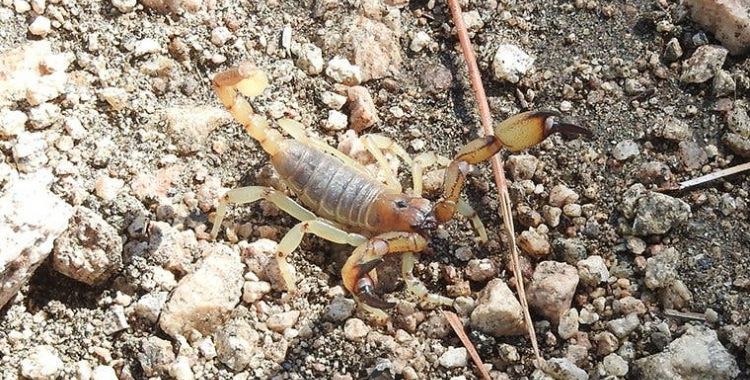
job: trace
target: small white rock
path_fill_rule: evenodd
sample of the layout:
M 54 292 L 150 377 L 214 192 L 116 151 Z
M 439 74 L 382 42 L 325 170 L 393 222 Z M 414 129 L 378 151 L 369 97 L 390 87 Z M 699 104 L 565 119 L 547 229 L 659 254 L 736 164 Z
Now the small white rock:
M 12 137 L 24 132 L 24 127 L 28 119 L 25 113 L 17 110 L 10 110 L 6 108 L 0 111 L 0 137 Z
M 169 374 L 176 380 L 193 380 L 195 377 L 191 368 L 189 360 L 186 356 L 178 356 L 169 368 Z
M 48 159 L 45 152 L 47 148 L 47 144 L 42 133 L 24 133 L 18 134 L 17 142 L 13 147 L 13 156 L 19 171 L 27 173 L 33 172 L 39 169 L 47 163 Z
M 450 346 L 447 351 L 442 354 L 438 360 L 440 365 L 446 368 L 461 368 L 467 366 L 468 357 L 468 353 L 465 347 L 461 347 L 455 348 Z
M 361 69 L 357 66 L 352 64 L 345 58 L 337 56 L 330 60 L 325 71 L 327 76 L 328 76 L 336 82 L 348 85 L 356 85 L 362 82 L 362 76 Z
M 51 346 L 43 345 L 34 348 L 29 356 L 20 362 L 21 371 L 21 375 L 26 378 L 34 380 L 47 380 L 56 379 L 63 367 L 63 362 L 57 355 Z
M 80 140 L 86 137 L 87 131 L 83 126 L 81 122 L 77 117 L 72 116 L 65 118 L 64 127 L 67 133 L 75 140 Z
M 533 66 L 535 59 L 516 46 L 509 44 L 503 44 L 498 47 L 494 56 L 492 65 L 495 78 L 500 81 L 507 81 L 513 83 L 517 83 L 523 75 L 527 73 Z
M 271 291 L 271 287 L 270 283 L 263 281 L 246 281 L 243 286 L 243 293 L 242 297 L 243 301 L 249 304 L 252 304 L 260 300 L 263 296 Z
M 95 194 L 101 199 L 106 201 L 110 201 L 114 199 L 117 195 L 120 189 L 124 186 L 124 182 L 122 179 L 109 177 L 110 176 L 103 175 L 98 178 L 95 183 Z
M 159 42 L 152 38 L 145 38 L 138 41 L 135 46 L 134 51 L 135 56 L 144 56 L 142 55 L 157 53 L 161 48 Z
M 351 341 L 360 341 L 364 339 L 368 334 L 370 329 L 368 325 L 360 319 L 356 318 L 351 318 L 345 323 L 344 330 L 344 334 L 347 339 Z
M 410 50 L 417 52 L 421 51 L 430 44 L 431 40 L 430 36 L 426 33 L 420 30 L 413 38 L 410 44 Z
M 227 27 L 222 26 L 216 28 L 211 31 L 211 42 L 215 45 L 220 47 L 224 45 L 232 36 L 232 34 Z
M 298 58 L 295 62 L 297 66 L 308 74 L 313 75 L 319 74 L 323 71 L 324 63 L 321 49 L 315 45 L 310 43 L 305 43 L 299 47 L 299 49 L 295 52 Z
M 30 4 L 27 1 L 23 0 L 16 0 L 12 3 L 17 13 L 21 14 L 29 11 L 31 8 Z
M 105 365 L 99 365 L 93 369 L 92 374 L 92 380 L 117 380 L 118 378 L 115 371 L 113 367 Z
M 51 20 L 44 16 L 37 16 L 34 20 L 29 26 L 29 32 L 34 35 L 43 37 L 50 33 L 51 29 Z
M 112 5 L 116 8 L 122 13 L 128 13 L 132 11 L 135 7 L 137 3 L 136 0 L 112 0 Z
M 321 101 L 329 108 L 336 110 L 340 110 L 347 101 L 347 97 L 330 91 L 326 91 L 321 94 Z
M 328 115 L 328 119 L 323 123 L 323 127 L 328 130 L 333 131 L 342 131 L 348 128 L 348 119 L 346 115 L 338 111 L 334 110 L 329 110 Z

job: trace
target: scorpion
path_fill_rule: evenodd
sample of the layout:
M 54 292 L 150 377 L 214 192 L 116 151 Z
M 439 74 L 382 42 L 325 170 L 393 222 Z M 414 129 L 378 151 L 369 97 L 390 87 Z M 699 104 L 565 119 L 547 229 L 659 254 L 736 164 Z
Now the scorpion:
M 589 134 L 587 129 L 557 120 L 558 113 L 543 111 L 529 111 L 515 115 L 496 125 L 495 134 L 478 138 L 466 144 L 446 167 L 442 197 L 434 203 L 422 197 L 422 169 L 440 160 L 433 154 L 423 154 L 412 161 L 404 149 L 386 136 L 367 135 L 364 144 L 382 168 L 390 172 L 382 152 L 389 150 L 413 165 L 413 194 L 404 194 L 397 180 L 388 177 L 384 183 L 375 179 L 360 163 L 322 141 L 306 136 L 302 124 L 289 119 L 279 119 L 277 124 L 293 138 L 286 138 L 270 127 L 267 119 L 255 113 L 248 99 L 260 95 L 268 85 L 268 77 L 249 60 L 238 65 L 215 75 L 212 82 L 213 88 L 221 102 L 269 156 L 272 164 L 282 181 L 305 207 L 282 192 L 269 187 L 251 186 L 229 190 L 219 199 L 210 236 L 216 239 L 229 204 L 245 204 L 265 199 L 299 221 L 279 242 L 275 257 L 287 291 L 296 292 L 296 281 L 286 258 L 300 245 L 304 234 L 312 234 L 329 241 L 356 247 L 341 269 L 342 282 L 359 306 L 372 313 L 383 316 L 383 310 L 395 306 L 375 294 L 376 268 L 387 255 L 402 254 L 401 272 L 408 290 L 421 300 L 440 305 L 452 305 L 452 299 L 429 293 L 425 285 L 412 274 L 415 261 L 414 255 L 427 249 L 429 233 L 459 213 L 471 221 L 481 240 L 487 240 L 485 227 L 471 206 L 459 197 L 472 165 L 489 159 L 503 147 L 517 151 L 536 145 L 555 132 Z

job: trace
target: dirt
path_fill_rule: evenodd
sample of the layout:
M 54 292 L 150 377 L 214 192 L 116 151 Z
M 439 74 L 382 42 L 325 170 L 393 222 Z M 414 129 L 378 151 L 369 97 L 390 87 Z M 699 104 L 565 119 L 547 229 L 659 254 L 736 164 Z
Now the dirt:
M 548 239 L 577 238 L 584 242 L 588 255 L 602 255 L 613 277 L 630 281 L 625 290 L 614 279 L 600 286 L 610 301 L 626 291 L 648 305 L 640 324 L 666 321 L 675 339 L 689 323 L 703 323 L 715 329 L 741 369 L 737 378 L 749 378 L 746 348 L 733 343 L 728 327 L 750 325 L 748 274 L 750 270 L 750 213 L 746 205 L 750 182 L 744 174 L 671 195 L 689 203 L 692 213 L 687 222 L 662 235 L 644 237 L 647 252 L 635 255 L 626 245 L 627 223 L 620 207 L 627 188 L 642 181 L 641 165 L 655 160 L 667 165 L 675 182 L 745 162 L 721 142 L 727 128 L 726 109 L 744 105 L 750 92 L 750 60 L 730 55 L 723 67 L 736 79 L 736 91 L 728 97 L 715 98 L 711 82 L 690 85 L 680 81 L 681 63 L 696 49 L 688 43 L 700 30 L 674 1 L 637 1 L 627 2 L 463 1 L 464 11 L 477 10 L 485 25 L 471 33 L 495 121 L 528 109 L 560 109 L 563 102 L 572 103 L 562 118 L 593 130 L 594 138 L 553 137 L 527 152 L 541 161 L 532 182 L 545 190 L 513 198 L 540 212 L 548 202 L 549 189 L 563 183 L 581 195 L 583 217 L 563 217 L 559 226 L 549 227 Z M 198 12 L 161 13 L 140 4 L 124 15 L 109 2 L 48 2 L 45 15 L 61 12 L 62 24 L 45 37 L 56 51 L 74 55 L 67 91 L 51 102 L 63 105 L 63 115 L 78 117 L 88 132 L 69 152 L 58 152 L 50 143 L 50 167 L 65 159 L 75 162 L 75 185 L 61 179 L 52 189 L 69 203 L 93 209 L 120 232 L 125 243 L 143 241 L 126 233 L 136 216 L 165 221 L 180 229 L 196 231 L 200 241 L 211 224 L 208 212 L 190 203 L 205 182 L 205 173 L 226 188 L 264 184 L 258 173 L 269 170 L 267 156 L 236 122 L 221 125 L 208 133 L 204 146 L 193 152 L 184 152 L 162 116 L 172 107 L 220 106 L 209 84 L 212 75 L 248 58 L 270 75 L 271 86 L 252 102 L 260 114 L 270 114 L 274 107 L 306 124 L 308 133 L 336 146 L 342 135 L 321 128 L 329 109 L 320 99 L 321 93 L 338 88 L 329 77 L 302 73 L 280 45 L 282 28 L 289 25 L 295 43 L 311 42 L 322 49 L 325 63 L 351 47 L 335 41 L 349 28 L 346 20 L 366 12 L 361 7 L 382 1 L 333 2 L 337 8 L 315 18 L 316 2 L 279 0 L 264 2 L 206 2 Z M 288 308 L 302 311 L 306 333 L 285 340 L 289 345 L 282 360 L 258 368 L 235 372 L 217 359 L 202 358 L 189 343 L 173 340 L 156 325 L 129 315 L 129 328 L 108 334 L 114 298 L 126 293 L 134 302 L 147 292 L 140 281 L 146 264 L 124 254 L 124 266 L 106 283 L 91 288 L 56 272 L 48 260 L 0 314 L 0 378 L 13 379 L 21 376 L 19 364 L 36 345 L 50 344 L 65 364 L 59 378 L 72 378 L 76 372 L 75 363 L 112 366 L 121 379 L 146 378 L 139 357 L 143 339 L 154 335 L 173 342 L 173 352 L 190 357 L 192 370 L 198 378 L 385 378 L 408 376 L 396 360 L 408 350 L 425 362 L 413 368 L 420 378 L 477 378 L 471 364 L 447 370 L 436 361 L 448 347 L 463 346 L 453 334 L 437 335 L 426 327 L 408 328 L 415 311 L 393 310 L 394 321 L 386 326 L 373 325 L 366 341 L 347 340 L 343 323 L 324 320 L 321 313 L 331 302 L 330 290 L 342 283 L 338 271 L 349 249 L 308 237 L 290 259 L 304 288 L 299 299 L 271 291 L 262 301 L 274 310 Z M 400 14 L 401 31 L 396 30 L 402 59 L 398 72 L 363 84 L 374 97 L 381 121 L 367 132 L 392 137 L 414 155 L 413 140 L 425 141 L 425 149 L 450 157 L 479 133 L 479 119 L 447 8 L 442 2 L 414 1 L 388 10 Z M 432 292 L 446 295 L 454 268 L 462 278 L 466 262 L 453 253 L 467 246 L 475 258 L 490 258 L 501 266 L 500 277 L 510 280 L 506 239 L 499 237 L 501 223 L 490 166 L 478 165 L 465 193 L 490 231 L 491 244 L 477 243 L 468 221 L 451 222 L 433 242 L 434 252 L 420 258 L 416 272 Z M 695 321 L 666 315 L 664 302 L 644 285 L 644 260 L 667 247 L 679 250 L 678 277 L 692 293 L 692 301 L 677 309 L 702 316 L 709 307 L 719 315 L 715 322 Z M 496 379 L 528 377 L 534 370 L 530 341 L 521 337 L 493 337 L 476 331 L 469 333 L 483 358 L 494 365 Z M 230 208 L 227 221 L 254 226 L 248 242 L 265 236 L 277 241 L 296 221 L 266 204 Z M 655 131 L 669 115 L 687 122 L 691 138 L 702 149 L 713 146 L 717 153 L 695 169 L 685 169 L 677 142 L 658 137 Z M 534 69 L 515 84 L 496 81 L 490 66 L 499 43 L 513 43 L 535 58 Z M 8 0 L 1 6 L 0 52 L 41 38 L 26 32 L 34 11 L 18 14 Z M 137 175 L 174 167 L 177 174 L 161 196 L 140 196 L 129 189 Z M 565 357 L 571 344 L 585 345 L 580 335 L 569 341 L 556 337 L 557 329 L 535 316 L 542 353 L 545 358 Z M 579 328 L 592 345 L 579 365 L 595 379 L 604 356 L 593 341 L 595 333 L 606 329 L 605 320 L 616 318 L 608 308 L 600 322 Z M 454 77 L 449 90 L 431 94 L 423 74 L 436 65 L 445 66 Z M 103 174 L 122 179 L 127 186 L 110 202 L 94 195 L 95 180 Z M 635 359 L 659 352 L 646 328 L 622 340 L 634 343 Z M 117 111 L 95 93 L 106 86 L 127 90 L 128 106 Z M 618 161 L 610 154 L 617 142 L 634 139 L 641 151 L 629 160 Z M 683 43 L 684 55 L 671 65 L 661 58 L 666 44 L 674 36 Z M 408 48 L 415 32 L 426 31 L 433 43 L 418 54 Z M 257 324 L 265 322 L 264 311 L 242 304 L 236 313 Z M 579 286 L 572 306 L 581 308 L 592 303 L 594 289 Z M 514 345 L 521 359 L 500 367 L 502 343 Z M 211 30 L 227 25 L 232 35 L 223 47 L 211 43 Z M 137 56 L 133 52 L 144 37 L 156 40 L 157 52 Z M 0 140 L 4 163 L 13 163 L 13 137 Z M 625 79 L 637 79 L 644 88 L 633 94 L 622 93 Z M 409 298 L 398 282 L 382 288 L 397 298 Z M 179 39 L 187 45 L 185 55 L 176 54 L 169 46 Z M 66 134 L 61 122 L 44 130 L 46 134 Z M 151 75 L 147 67 L 159 58 L 167 64 Z M 401 183 L 410 188 L 409 168 L 401 166 Z M 486 283 L 471 283 L 469 296 L 473 299 Z M 398 375 L 375 369 L 385 359 Z M 408 330 L 409 344 L 399 341 L 398 329 Z M 672 31 L 657 31 L 659 21 L 669 21 Z M 437 317 L 437 311 L 419 309 L 423 318 Z M 21 100 L 13 108 L 26 112 L 31 106 Z M 219 242 L 237 249 L 237 245 L 221 234 Z M 391 110 L 398 105 L 406 115 L 397 118 Z M 69 94 L 90 94 L 76 103 Z M 20 340 L 9 338 L 10 331 L 23 332 Z M 528 258 L 527 270 L 543 259 Z M 99 49 L 92 49 L 91 36 L 97 36 Z M 544 259 L 562 260 L 559 252 Z M 517 232 L 529 228 L 516 221 Z M 726 213 L 726 202 L 737 206 Z M 172 209 L 178 216 L 164 217 Z

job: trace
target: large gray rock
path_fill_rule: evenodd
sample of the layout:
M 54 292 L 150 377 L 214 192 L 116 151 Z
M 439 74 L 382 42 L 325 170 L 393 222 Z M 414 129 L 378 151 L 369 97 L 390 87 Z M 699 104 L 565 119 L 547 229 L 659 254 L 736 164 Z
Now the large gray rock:
M 47 258 L 53 247 L 54 240 L 67 228 L 73 208 L 48 189 L 53 177 L 48 171 L 40 171 L 32 176 L 18 180 L 10 186 L 0 200 L 0 285 L 0 308 L 7 303 L 32 275 L 39 265 Z
M 79 206 L 75 211 L 69 227 L 56 241 L 52 260 L 54 268 L 59 272 L 72 278 L 90 285 L 97 285 L 108 279 L 113 273 L 119 269 L 122 263 L 122 241 L 116 229 L 107 223 L 100 215 L 85 207 Z
M 181 279 L 164 308 L 159 323 L 160 327 L 168 334 L 173 337 L 180 335 L 187 336 L 196 332 L 204 335 L 212 333 L 229 315 L 232 309 L 239 303 L 243 284 L 243 267 L 239 255 L 224 245 L 216 245 L 213 252 L 204 259 L 199 269 Z
M 635 378 L 646 380 L 677 379 L 688 380 L 710 379 L 717 380 L 727 380 L 734 379 L 740 372 L 734 357 L 726 350 L 718 340 L 716 332 L 705 327 L 699 326 L 690 326 L 682 337 L 675 340 L 662 352 L 635 361 L 634 366 Z
M 691 214 L 690 206 L 682 200 L 664 194 L 647 191 L 642 184 L 635 184 L 628 189 L 625 193 L 620 208 L 626 218 L 633 220 L 631 227 L 631 233 L 638 236 L 644 236 L 658 234 L 665 234 L 674 227 L 685 222 Z

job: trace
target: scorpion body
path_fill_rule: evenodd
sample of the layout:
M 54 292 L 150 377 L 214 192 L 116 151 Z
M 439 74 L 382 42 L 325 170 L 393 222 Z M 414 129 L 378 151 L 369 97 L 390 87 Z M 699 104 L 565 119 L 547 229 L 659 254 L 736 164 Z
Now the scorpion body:
M 426 158 L 413 162 L 414 195 L 403 194 L 397 180 L 392 179 L 386 185 L 374 179 L 367 170 L 354 160 L 324 143 L 307 137 L 299 123 L 286 119 L 276 121 L 293 139 L 285 138 L 278 132 L 270 128 L 266 119 L 256 114 L 244 96 L 252 97 L 261 93 L 268 83 L 265 74 L 251 63 L 246 62 L 214 76 L 213 87 L 220 100 L 270 157 L 271 162 L 281 178 L 306 208 L 277 190 L 265 187 L 251 186 L 230 190 L 219 200 L 211 235 L 216 238 L 229 203 L 240 204 L 266 199 L 300 221 L 279 242 L 276 259 L 288 291 L 296 290 L 295 279 L 285 258 L 298 247 L 304 234 L 312 233 L 327 240 L 356 247 L 342 268 L 342 282 L 364 309 L 383 317 L 382 308 L 394 306 L 374 294 L 375 270 L 387 254 L 403 254 L 402 271 L 408 289 L 426 301 L 446 305 L 452 304 L 452 299 L 428 293 L 426 287 L 411 274 L 414 263 L 413 253 L 422 252 L 427 246 L 427 235 L 439 225 L 451 219 L 457 212 L 471 219 L 481 239 L 486 240 L 484 226 L 469 205 L 460 199 L 461 190 L 471 165 L 487 160 L 504 146 L 519 150 L 535 145 L 555 131 L 589 133 L 586 129 L 554 120 L 555 114 L 547 112 L 527 112 L 512 117 L 497 125 L 496 136 L 481 137 L 464 146 L 446 169 L 442 198 L 434 204 L 420 195 L 422 165 L 432 165 L 437 160 Z M 369 139 L 365 145 L 383 168 L 387 166 L 381 150 L 390 149 L 401 157 L 410 160 L 405 151 L 388 138 L 377 136 Z

